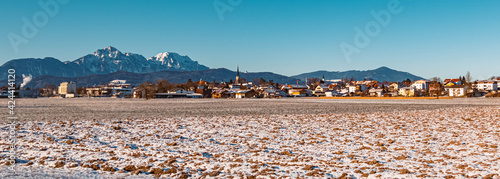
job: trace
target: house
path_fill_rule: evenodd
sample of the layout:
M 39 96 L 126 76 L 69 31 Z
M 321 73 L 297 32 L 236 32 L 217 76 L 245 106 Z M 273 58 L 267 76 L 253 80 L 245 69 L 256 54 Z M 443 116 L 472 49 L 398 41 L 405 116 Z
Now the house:
M 442 84 L 438 82 L 433 82 L 429 84 L 429 93 L 431 96 L 435 96 L 436 94 L 441 95 L 442 95 L 443 89 L 444 89 Z
M 347 90 L 348 88 L 348 93 L 355 93 L 357 90 L 357 86 L 355 85 L 346 85 Z
M 289 87 L 291 89 L 306 89 L 310 88 L 306 85 L 292 84 L 291 84 L 286 87 Z
M 429 86 L 430 82 L 426 80 L 416 80 L 418 81 L 414 81 L 411 85 L 413 87 L 417 90 L 425 90 L 429 89 Z
M 487 92 L 498 91 L 498 83 L 495 81 L 477 81 L 472 85 L 474 89 L 476 89 L 480 92 Z
M 314 92 L 313 90 L 309 89 L 305 89 L 305 95 L 308 96 L 313 96 Z
M 392 92 L 396 92 L 401 88 L 406 87 L 406 84 L 405 83 L 397 82 L 393 82 L 395 83 L 391 83 L 388 88 L 389 91 Z
M 213 90 L 212 93 L 212 98 L 222 98 L 222 91 L 217 90 Z
M 216 89 L 212 90 L 212 98 L 227 98 L 229 97 L 229 93 L 228 90 L 224 89 Z
M 285 92 L 281 90 L 272 88 L 268 88 L 268 89 L 263 90 L 263 97 L 266 98 L 278 98 L 285 97 L 287 96 Z
M 132 85 L 126 83 L 126 80 L 120 80 L 116 79 L 111 81 L 105 85 L 100 85 L 97 87 L 88 87 L 86 90 L 86 94 L 89 96 L 98 96 L 103 97 L 101 96 L 112 97 L 118 97 L 122 98 L 125 97 L 129 98 L 134 96 L 134 88 L 130 86 Z
M 448 92 L 449 96 L 454 97 L 461 97 L 466 95 L 466 92 L 468 87 L 465 85 L 455 85 L 448 87 Z
M 350 94 L 349 93 L 349 89 L 347 88 L 341 88 L 338 93 L 343 94 L 343 96 L 346 95 Z
M 282 97 L 286 97 L 287 95 L 287 93 L 282 90 L 277 89 L 275 95 L 275 96 Z
M 238 90 L 236 91 L 231 91 L 229 92 L 231 97 L 234 98 L 240 99 L 243 98 L 249 98 L 253 97 L 253 91 L 251 90 Z
M 304 89 L 293 89 L 289 90 L 289 96 L 298 97 L 302 97 L 306 96 L 306 90 Z
M 411 97 L 415 96 L 416 92 L 416 89 L 413 87 L 404 87 L 399 89 L 399 93 L 397 93 L 401 96 L 407 97 Z
M 384 89 L 373 89 L 373 88 L 369 90 L 369 95 L 373 97 L 380 97 L 384 96 L 385 92 Z
M 127 85 L 126 80 L 122 80 L 117 79 L 110 81 L 108 84 L 108 86 L 130 86 L 130 84 L 128 84 Z
M 203 98 L 211 98 L 212 96 L 212 89 L 210 89 L 206 88 L 202 86 L 200 87 L 197 89 L 196 89 L 195 93 L 200 94 L 202 94 Z
M 145 91 L 141 90 L 139 90 L 136 88 L 134 88 L 133 95 L 132 97 L 135 98 L 145 98 L 146 94 L 145 96 Z M 87 94 L 89 94 L 88 92 L 87 90 Z
M 64 95 L 69 94 L 75 94 L 76 92 L 76 83 L 75 83 L 71 81 L 72 82 L 62 82 L 58 88 L 58 94 Z
M 238 90 L 241 89 L 241 85 L 239 84 L 230 84 L 228 85 L 230 89 Z
M 263 93 L 263 97 L 266 98 L 275 98 L 276 93 L 276 89 L 268 88 L 262 91 Z
M 86 91 L 87 96 L 91 97 L 90 96 L 96 97 L 97 96 L 102 96 L 103 94 L 102 88 L 100 87 L 88 87 L 85 89 Z
M 444 82 L 444 86 L 448 87 L 449 86 L 458 85 L 462 85 L 461 82 L 461 80 L 459 79 L 445 79 Z
M 339 92 L 341 90 L 341 86 L 337 84 L 331 84 L 330 86 L 329 84 L 328 90 L 331 91 L 335 91 Z
M 128 86 L 125 86 L 121 87 L 105 87 L 105 89 L 110 89 L 111 91 L 110 95 L 114 97 L 129 98 L 133 96 L 133 93 L 134 89 Z
M 329 86 L 331 85 L 322 84 L 318 85 L 315 89 L 315 92 L 321 92 L 323 93 L 329 90 Z
M 326 93 L 325 91 L 325 96 L 328 97 L 335 97 L 342 96 L 342 94 L 336 91 L 327 91 Z
M 179 89 L 175 89 L 168 92 L 169 93 L 186 94 L 190 94 L 195 92 L 194 91 L 182 89 L 183 88 L 177 88 Z

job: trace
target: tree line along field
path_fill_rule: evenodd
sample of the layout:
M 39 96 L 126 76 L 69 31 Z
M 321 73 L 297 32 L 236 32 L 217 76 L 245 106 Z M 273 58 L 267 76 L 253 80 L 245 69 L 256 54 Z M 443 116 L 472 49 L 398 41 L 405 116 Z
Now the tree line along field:
M 500 101 L 495 99 L 411 100 L 314 100 L 302 99 L 268 100 L 136 100 L 110 99 L 21 99 L 18 104 L 18 114 L 25 113 L 26 119 L 18 128 L 18 141 L 20 160 L 18 167 L 24 176 L 103 178 L 116 177 L 159 178 L 297 178 L 363 178 L 367 177 L 386 178 L 430 177 L 435 178 L 483 178 L 499 177 L 500 148 Z M 6 152 L 8 126 L 5 122 L 0 124 L 0 148 Z M 3 152 L 0 157 L 0 178 L 13 176 L 1 168 L 7 167 L 6 156 Z

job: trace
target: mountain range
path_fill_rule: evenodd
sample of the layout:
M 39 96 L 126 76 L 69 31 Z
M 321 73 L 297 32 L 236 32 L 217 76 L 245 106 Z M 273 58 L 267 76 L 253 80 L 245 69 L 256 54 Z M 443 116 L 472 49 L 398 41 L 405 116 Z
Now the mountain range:
M 97 50 L 93 54 L 89 54 L 72 61 L 62 62 L 54 58 L 49 57 L 42 59 L 27 58 L 25 59 L 17 59 L 6 62 L 4 65 L 0 66 L 0 76 L 3 80 L 7 78 L 7 70 L 12 68 L 16 69 L 16 73 L 21 74 L 30 74 L 34 77 L 46 75 L 50 75 L 60 77 L 77 77 L 98 74 L 107 74 L 119 71 L 126 71 L 136 73 L 145 73 L 170 70 L 168 71 L 190 71 L 205 70 L 209 69 L 207 66 L 201 65 L 196 61 L 191 60 L 188 56 L 183 56 L 176 53 L 167 52 L 159 54 L 148 59 L 141 55 L 132 53 L 123 53 L 113 47 L 109 46 L 105 48 Z
M 15 59 L 7 62 L 0 67 L 0 75 L 3 79 L 7 79 L 7 70 L 13 68 L 16 70 L 16 76 L 19 83 L 23 81 L 22 75 L 30 76 L 31 80 L 26 86 L 33 89 L 42 88 L 48 84 L 53 84 L 57 86 L 60 82 L 71 81 L 76 82 L 78 86 L 91 86 L 103 84 L 115 79 L 127 80 L 127 83 L 137 86 L 146 81 L 154 82 L 158 79 L 165 79 L 173 83 L 185 83 L 189 78 L 193 81 L 202 80 L 211 82 L 215 80 L 216 82 L 234 80 L 237 72 L 222 68 L 211 69 L 186 56 L 171 52 L 160 53 L 147 59 L 142 55 L 131 53 L 123 53 L 113 47 L 110 46 L 103 49 L 99 49 L 92 54 L 88 54 L 73 61 L 68 61 L 62 62 L 56 58 L 47 57 L 42 59 L 36 58 Z M 353 78 L 357 80 L 370 79 L 381 81 L 402 81 L 408 79 L 415 80 L 424 78 L 406 72 L 398 71 L 385 67 L 381 67 L 376 69 L 363 71 L 353 70 L 341 72 L 337 71 L 318 71 L 291 76 L 288 76 L 267 72 L 240 73 L 240 77 L 250 81 L 261 78 L 280 83 L 290 83 L 294 84 L 298 81 L 303 84 L 306 78 L 322 78 L 323 76 L 327 79 Z M 7 84 L 7 80 L 0 80 L 0 85 L 3 86 Z

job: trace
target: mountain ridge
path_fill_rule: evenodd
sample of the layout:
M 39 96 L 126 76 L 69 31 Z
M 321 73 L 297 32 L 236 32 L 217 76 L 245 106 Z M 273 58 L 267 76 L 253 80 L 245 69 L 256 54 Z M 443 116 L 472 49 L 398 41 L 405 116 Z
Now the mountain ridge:
M 317 78 L 322 79 L 323 75 L 328 79 L 336 79 L 349 78 L 353 77 L 356 81 L 357 80 L 371 79 L 383 82 L 383 81 L 387 81 L 400 82 L 407 79 L 414 80 L 424 79 L 423 77 L 417 76 L 407 72 L 395 70 L 385 66 L 384 66 L 371 70 L 359 70 L 337 71 L 333 71 L 321 70 L 290 76 L 296 78 L 297 78 L 302 80 L 306 78 Z
M 162 63 L 152 57 L 148 59 L 139 54 L 131 53 L 123 53 L 114 47 L 110 46 L 103 49 L 97 49 L 94 53 L 85 55 L 72 61 L 62 61 L 51 57 L 41 58 L 24 58 L 11 60 L 0 66 L 0 75 L 3 79 L 7 78 L 7 70 L 13 68 L 18 72 L 22 74 L 30 74 L 34 77 L 46 75 L 52 75 L 62 77 L 73 77 L 86 76 L 94 74 L 109 74 L 120 70 L 138 73 L 145 73 L 169 70 L 174 71 L 187 71 L 204 70 L 209 69 L 209 67 L 202 65 L 186 56 L 180 55 L 178 53 L 170 52 L 163 52 L 171 55 L 162 60 L 166 63 Z

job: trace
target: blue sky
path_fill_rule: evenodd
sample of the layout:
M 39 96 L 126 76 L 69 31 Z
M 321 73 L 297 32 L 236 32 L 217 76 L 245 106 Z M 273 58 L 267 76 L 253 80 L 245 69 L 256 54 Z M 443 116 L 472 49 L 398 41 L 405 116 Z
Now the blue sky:
M 444 78 L 456 77 L 470 71 L 474 78 L 481 79 L 500 75 L 500 17 L 500 1 L 490 0 L 467 1 L 461 0 L 436 1 L 432 0 L 399 0 L 400 13 L 391 14 L 391 19 L 386 26 L 380 26 L 378 33 L 369 38 L 370 43 L 347 59 L 339 45 L 343 43 L 354 45 L 356 34 L 355 27 L 364 31 L 367 24 L 378 23 L 370 12 L 387 11 L 390 0 L 369 1 L 336 0 L 241 0 L 240 4 L 230 4 L 228 0 L 164 0 L 152 1 L 110 0 L 106 1 L 88 0 L 70 0 L 65 4 L 59 4 L 59 9 L 53 16 L 47 15 L 48 22 L 35 26 L 38 31 L 33 37 L 25 37 L 22 32 L 24 24 L 23 17 L 32 22 L 35 16 L 42 22 L 44 9 L 35 1 L 1 0 L 0 5 L 0 64 L 12 59 L 32 57 L 37 58 L 54 57 L 62 61 L 71 61 L 102 48 L 113 46 L 124 52 L 131 52 L 141 54 L 148 58 L 162 52 L 177 52 L 212 68 L 224 67 L 235 70 L 237 64 L 243 71 L 269 71 L 286 75 L 292 75 L 319 70 L 337 71 L 374 69 L 383 66 L 412 73 L 427 78 L 437 76 Z M 233 10 L 223 12 L 223 21 L 218 14 L 213 2 L 225 5 Z M 10 40 L 13 33 L 27 40 L 17 46 L 17 53 Z M 41 0 L 41 2 L 50 2 L 54 0 Z

